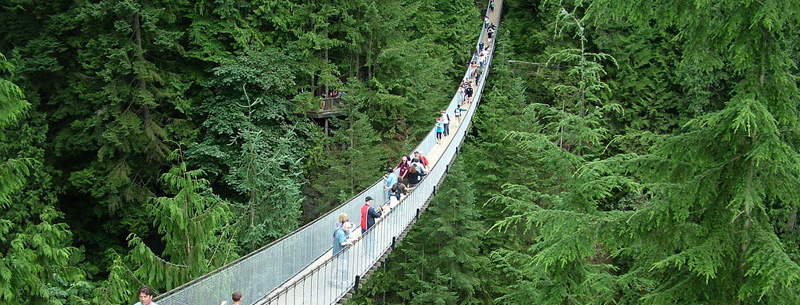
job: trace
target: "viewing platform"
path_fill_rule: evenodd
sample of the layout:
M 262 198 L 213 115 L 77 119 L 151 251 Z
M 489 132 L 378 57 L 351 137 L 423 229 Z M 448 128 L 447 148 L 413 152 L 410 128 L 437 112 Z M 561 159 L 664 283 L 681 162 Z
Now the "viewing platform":
M 314 119 L 325 119 L 344 115 L 340 113 L 340 107 L 342 100 L 341 98 L 321 98 L 320 108 L 307 111 L 307 116 Z

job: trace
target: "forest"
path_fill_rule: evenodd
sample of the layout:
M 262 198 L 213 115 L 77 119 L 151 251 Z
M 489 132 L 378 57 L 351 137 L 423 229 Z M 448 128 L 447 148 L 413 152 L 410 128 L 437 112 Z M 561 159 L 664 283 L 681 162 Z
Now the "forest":
M 0 11 L 0 247 L 0 304 L 133 304 L 137 287 L 145 284 L 162 293 L 274 241 L 343 202 L 380 178 L 381 170 L 412 148 L 428 130 L 459 84 L 481 26 L 485 2 L 441 0 L 193 1 L 125 0 L 52 1 L 5 0 Z M 350 302 L 362 304 L 800 304 L 800 230 L 797 223 L 800 182 L 798 61 L 800 57 L 800 6 L 796 1 L 514 0 L 505 2 L 492 69 L 467 142 L 439 192 L 405 239 Z M 320 96 L 332 91 L 344 92 L 339 117 L 330 119 L 330 131 L 306 114 L 320 107 Z
M 441 189 L 409 234 L 353 299 L 354 304 L 800 304 L 800 229 L 797 222 L 800 182 L 798 61 L 800 57 L 800 7 L 796 1 L 674 1 L 581 0 L 575 1 L 506 1 L 492 67 L 470 137 Z

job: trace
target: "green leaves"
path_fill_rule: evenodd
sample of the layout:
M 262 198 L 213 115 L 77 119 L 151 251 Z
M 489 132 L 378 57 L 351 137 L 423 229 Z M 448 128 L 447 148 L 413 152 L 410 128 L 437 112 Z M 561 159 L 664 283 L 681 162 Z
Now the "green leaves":
M 13 75 L 14 67 L 11 63 L 7 61 L 4 55 L 0 52 L 0 129 L 3 129 L 20 118 L 30 105 L 25 99 L 25 95 L 19 87 L 6 78 Z M 0 139 L 4 138 L 4 132 L 0 134 Z
M 53 223 L 58 214 L 52 207 L 44 207 L 41 213 L 38 224 L 31 224 L 24 227 L 11 230 L 11 222 L 0 218 L 0 245 L 7 249 L 0 257 L 0 300 L 11 303 L 22 300 L 21 304 L 63 304 L 64 299 L 52 294 L 52 290 L 47 288 L 60 285 L 59 281 L 70 283 L 80 280 L 83 276 L 83 272 L 74 266 L 70 266 L 70 257 L 77 250 L 69 245 L 72 235 L 66 225 Z
M 535 128 L 508 133 L 519 146 L 534 153 L 528 159 L 537 174 L 531 182 L 507 184 L 486 206 L 502 206 L 509 215 L 496 226 L 514 238 L 493 256 L 504 270 L 512 270 L 516 285 L 498 300 L 504 303 L 523 303 L 532 298 L 552 304 L 592 304 L 759 303 L 792 304 L 797 301 L 797 241 L 786 234 L 796 234 L 796 191 L 799 180 L 796 127 L 798 91 L 795 82 L 786 81 L 796 71 L 785 55 L 797 53 L 787 40 L 789 23 L 796 31 L 798 10 L 775 3 L 721 3 L 702 1 L 677 6 L 664 2 L 621 3 L 610 1 L 593 1 L 587 13 L 595 28 L 582 26 L 582 21 L 561 10 L 559 22 L 570 21 L 581 48 L 565 47 L 550 59 L 573 64 L 562 71 L 547 71 L 555 102 L 541 98 L 526 111 Z M 613 55 L 620 64 L 607 70 L 596 65 L 602 51 Z M 607 134 L 625 132 L 601 153 L 597 147 Z M 556 141 L 586 147 L 552 144 Z M 528 171 L 518 170 L 508 180 Z M 787 10 L 779 17 L 775 9 Z
M 129 244 L 132 248 L 130 255 L 130 261 L 134 267 L 132 272 L 138 279 L 147 281 L 153 287 L 171 289 L 231 261 L 234 257 L 228 257 L 234 247 L 228 227 L 231 218 L 229 204 L 212 193 L 208 181 L 203 178 L 204 172 L 200 170 L 188 170 L 179 150 L 172 155 L 179 163 L 168 172 L 162 175 L 162 180 L 173 197 L 158 197 L 153 200 L 151 217 L 164 243 L 163 253 L 155 253 L 136 235 L 129 236 Z

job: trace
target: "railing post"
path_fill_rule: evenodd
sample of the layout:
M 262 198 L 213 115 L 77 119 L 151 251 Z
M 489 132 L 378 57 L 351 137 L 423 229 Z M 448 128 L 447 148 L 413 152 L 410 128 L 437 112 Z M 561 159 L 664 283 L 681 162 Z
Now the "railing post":
M 359 289 L 360 277 L 361 276 L 357 275 L 355 277 L 354 289 L 354 293 L 358 293 Z
M 392 237 L 391 249 L 394 250 L 396 245 L 396 238 L 398 237 Z
M 420 213 L 420 209 L 419 208 L 417 209 L 416 210 L 415 220 L 418 220 L 419 218 Z
M 432 196 L 435 196 L 436 195 L 437 187 L 438 186 L 434 185 L 433 188 Z

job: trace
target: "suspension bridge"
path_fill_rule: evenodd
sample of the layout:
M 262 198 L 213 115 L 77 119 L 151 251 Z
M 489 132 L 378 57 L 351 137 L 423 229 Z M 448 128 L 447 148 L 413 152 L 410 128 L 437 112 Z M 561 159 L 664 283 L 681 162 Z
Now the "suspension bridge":
M 429 161 L 428 173 L 419 185 L 405 197 L 386 215 L 352 244 L 336 254 L 332 254 L 332 238 L 334 227 L 340 213 L 346 213 L 357 220 L 366 195 L 381 201 L 385 196 L 382 179 L 337 208 L 283 237 L 233 262 L 159 296 L 156 301 L 161 305 L 216 305 L 225 300 L 229 300 L 232 291 L 241 291 L 244 296 L 241 305 L 335 304 L 345 302 L 383 261 L 410 229 L 436 192 L 457 155 L 466 136 L 479 103 L 494 51 L 494 40 L 487 39 L 487 26 L 483 25 L 476 45 L 491 46 L 482 75 L 473 84 L 474 95 L 460 119 L 451 118 L 450 135 L 437 144 L 435 129 L 431 130 L 413 151 L 424 151 Z M 493 11 L 487 5 L 486 14 L 492 24 L 499 25 L 502 0 L 496 0 Z M 447 113 L 453 113 L 464 97 L 462 92 L 456 92 L 446 109 Z M 463 79 L 471 77 L 474 67 L 468 67 Z M 356 232 L 361 230 L 357 227 L 352 230 Z

